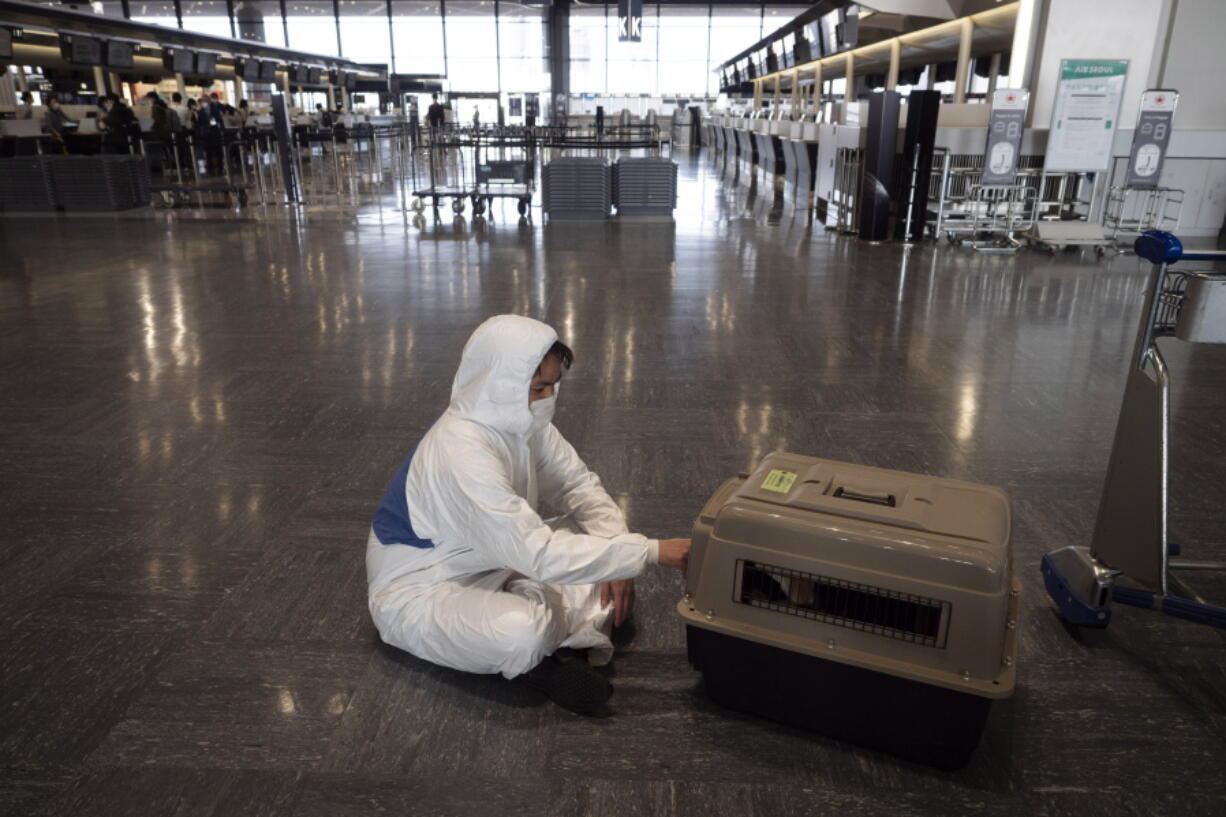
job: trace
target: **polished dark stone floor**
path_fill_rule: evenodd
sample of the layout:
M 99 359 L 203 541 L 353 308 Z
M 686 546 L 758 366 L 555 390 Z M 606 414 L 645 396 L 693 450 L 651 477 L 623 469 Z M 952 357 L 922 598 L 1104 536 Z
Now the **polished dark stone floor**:
M 1226 812 L 1226 643 L 1216 631 L 1124 608 L 1106 633 L 1071 634 L 1051 612 L 1036 570 L 1041 552 L 1089 539 L 1146 275 L 1133 256 L 989 256 L 947 246 L 867 246 L 812 228 L 804 215 L 702 158 L 684 158 L 676 222 L 518 224 L 510 207 L 487 223 L 408 224 L 391 206 L 290 215 L 0 220 L 0 813 L 7 815 L 366 815 L 370 814 L 881 815 L 1208 815 Z M 444 406 L 463 339 L 483 317 L 508 310 L 551 321 L 579 356 L 562 392 L 558 423 L 626 508 L 633 528 L 658 536 L 685 535 L 697 509 L 718 483 L 774 448 L 1004 485 L 1014 498 L 1016 563 L 1025 587 L 1018 695 L 994 709 L 979 754 L 962 772 L 942 773 L 719 709 L 704 698 L 673 613 L 679 577 L 653 572 L 641 579 L 636 634 L 617 660 L 613 717 L 580 720 L 500 681 L 443 671 L 379 645 L 365 612 L 363 550 L 370 514 L 395 463 Z M 1223 559 L 1222 505 L 1226 460 L 1226 349 L 1169 344 L 1175 399 L 1173 529 L 1189 556 Z M 1226 602 L 1226 585 L 1200 578 L 1195 588 Z

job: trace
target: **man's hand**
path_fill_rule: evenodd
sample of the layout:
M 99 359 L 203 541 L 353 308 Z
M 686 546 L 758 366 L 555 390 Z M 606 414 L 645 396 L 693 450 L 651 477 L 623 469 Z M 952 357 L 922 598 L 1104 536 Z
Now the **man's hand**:
M 602 583 L 600 589 L 601 609 L 606 608 L 611 598 L 614 604 L 614 627 L 620 627 L 629 617 L 634 603 L 634 584 L 633 580 L 618 581 Z
M 684 572 L 687 566 L 691 545 L 691 539 L 660 539 L 659 544 L 659 564 L 670 567 L 674 567 Z

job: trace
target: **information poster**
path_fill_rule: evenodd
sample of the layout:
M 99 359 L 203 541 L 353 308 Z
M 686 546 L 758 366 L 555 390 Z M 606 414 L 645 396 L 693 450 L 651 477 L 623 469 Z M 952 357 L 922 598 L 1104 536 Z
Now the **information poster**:
M 1142 96 L 1137 125 L 1134 133 L 1125 182 L 1126 187 L 1141 188 L 1157 188 L 1169 142 L 1178 95 L 1178 91 L 1163 89 L 1145 91 Z
M 1028 91 L 1024 89 L 997 89 L 993 95 L 981 183 L 990 186 L 997 185 L 1012 186 L 1016 180 L 1025 117 L 1028 104 Z
M 1128 60 L 1062 60 L 1058 85 L 1052 114 L 1044 169 L 1050 171 L 1100 171 L 1108 169 L 1128 67 Z

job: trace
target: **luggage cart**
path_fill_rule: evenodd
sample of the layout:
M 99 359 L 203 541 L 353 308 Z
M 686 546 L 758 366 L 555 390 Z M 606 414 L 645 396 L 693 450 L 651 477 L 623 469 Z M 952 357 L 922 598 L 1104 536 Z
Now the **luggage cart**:
M 852 234 L 858 231 L 858 214 L 860 191 L 862 182 L 863 148 L 839 147 L 836 153 L 834 171 L 834 185 L 827 213 L 827 228 L 846 234 Z
M 1184 251 L 1179 240 L 1168 232 L 1148 231 L 1135 240 L 1135 252 L 1154 266 L 1138 332 L 1091 547 L 1070 546 L 1044 554 L 1040 567 L 1046 588 L 1063 619 L 1074 625 L 1105 627 L 1111 622 L 1111 601 L 1161 611 L 1167 615 L 1226 628 L 1226 607 L 1211 605 L 1187 589 L 1171 570 L 1226 570 L 1226 563 L 1176 559 L 1181 548 L 1168 540 L 1169 410 L 1170 376 L 1156 340 L 1171 335 L 1186 342 L 1226 343 L 1226 274 L 1176 273 L 1169 267 L 1179 261 L 1226 261 L 1226 251 Z M 1120 585 L 1120 579 L 1129 579 L 1133 585 Z M 1172 585 L 1181 595 L 1171 594 Z
M 957 239 L 951 231 L 948 238 L 953 243 L 961 243 L 983 252 L 1014 252 L 1023 245 L 1016 235 L 1032 229 L 1035 209 L 1036 190 L 1030 187 L 1023 180 L 1013 186 L 989 186 L 974 184 L 968 199 L 970 205 L 963 226 L 969 237 L 965 239 Z
M 1170 231 L 1177 228 L 1183 207 L 1184 190 L 1172 188 L 1140 188 L 1124 186 L 1114 186 L 1109 190 L 1104 213 L 1104 226 L 1117 253 L 1129 253 L 1137 235 L 1152 230 Z
M 249 143 L 242 141 L 231 141 L 224 146 L 223 160 L 224 176 L 213 179 L 201 177 L 199 169 L 201 160 L 194 140 L 189 134 L 169 145 L 167 155 L 173 157 L 175 182 L 170 182 L 164 169 L 161 184 L 151 185 L 152 203 L 155 208 L 208 207 L 230 207 L 237 210 L 249 204 L 249 192 L 258 186 L 248 180 L 247 173 Z M 231 147 L 236 152 L 242 179 L 235 179 L 231 171 Z
M 1109 242 L 1102 225 L 1090 220 L 1095 211 L 1098 187 L 1096 174 L 1076 171 L 1048 172 L 1043 170 L 1040 177 L 1034 224 L 1027 236 L 1031 244 L 1045 247 L 1050 254 L 1072 247 L 1092 247 L 1099 258 L 1104 256 Z M 1089 198 L 1082 198 L 1082 189 L 1089 186 Z
M 524 216 L 528 213 L 535 190 L 534 162 L 530 158 L 515 160 L 477 160 L 476 165 L 476 184 L 472 197 L 473 211 L 474 215 L 482 215 L 495 198 L 516 199 L 519 214 Z
M 476 187 L 466 182 L 463 155 L 464 142 L 462 133 L 453 129 L 433 129 L 429 143 L 425 149 L 428 160 L 429 186 L 419 187 L 417 154 L 414 150 L 412 164 L 413 184 L 411 209 L 420 215 L 425 209 L 425 204 L 428 200 L 436 212 L 441 202 L 450 198 L 453 212 L 458 215 L 464 212 L 467 200 L 476 196 Z M 449 185 L 439 183 L 439 163 L 448 157 L 453 155 L 457 184 Z

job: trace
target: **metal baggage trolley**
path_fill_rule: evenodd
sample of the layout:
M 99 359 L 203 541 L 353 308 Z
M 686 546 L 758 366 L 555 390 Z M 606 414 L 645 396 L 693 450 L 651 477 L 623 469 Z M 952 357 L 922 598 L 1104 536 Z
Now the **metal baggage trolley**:
M 476 186 L 472 196 L 473 209 L 474 215 L 482 215 L 487 207 L 491 207 L 495 198 L 512 198 L 517 200 L 517 208 L 520 216 L 528 213 L 535 190 L 534 162 L 530 158 L 512 160 L 477 160 L 476 165 Z
M 1180 547 L 1168 541 L 1169 411 L 1170 386 L 1168 370 L 1156 340 L 1169 335 L 1191 343 L 1226 343 L 1226 275 L 1173 271 L 1170 266 L 1181 261 L 1226 261 L 1226 251 L 1185 251 L 1174 234 L 1150 230 L 1135 240 L 1135 252 L 1153 263 L 1153 272 L 1138 331 L 1091 547 L 1070 546 L 1044 554 L 1040 567 L 1047 591 L 1064 619 L 1074 625 L 1106 627 L 1111 619 L 1111 601 L 1161 611 L 1167 615 L 1226 628 L 1226 608 L 1204 602 L 1171 572 L 1181 570 L 1226 570 L 1226 562 L 1179 560 Z
M 465 161 L 464 153 L 465 143 L 462 132 L 458 129 L 435 128 L 431 130 L 429 144 L 423 149 L 427 152 L 429 187 L 420 187 L 417 178 L 418 170 L 417 151 L 413 152 L 412 170 L 413 184 L 411 208 L 420 215 L 425 209 L 425 202 L 429 201 L 436 212 L 442 200 L 451 199 L 452 211 L 458 215 L 463 213 L 468 199 L 475 196 L 475 187 L 468 182 L 464 167 Z M 455 184 L 442 183 L 450 176 L 454 177 Z

